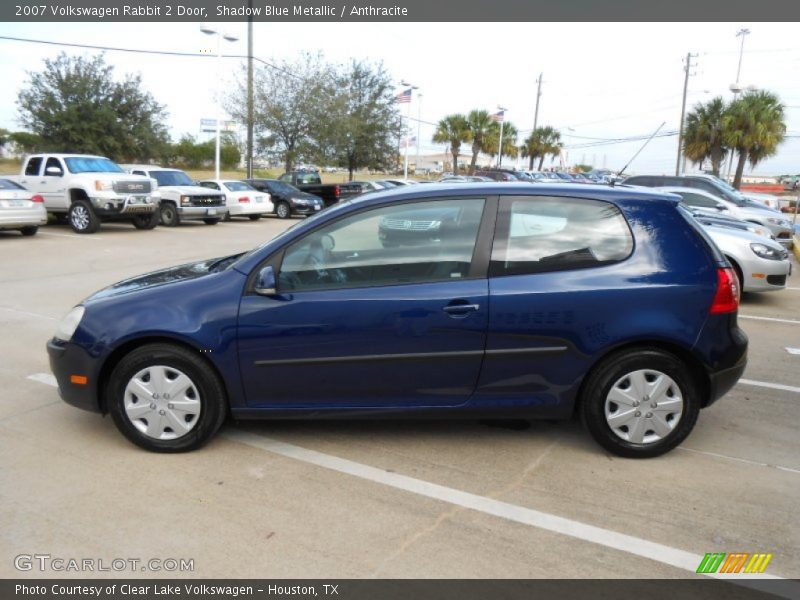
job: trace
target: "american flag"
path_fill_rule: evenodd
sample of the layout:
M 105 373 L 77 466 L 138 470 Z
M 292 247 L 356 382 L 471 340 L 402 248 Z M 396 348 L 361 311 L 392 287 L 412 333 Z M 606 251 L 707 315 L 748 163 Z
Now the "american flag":
M 491 119 L 496 122 L 503 122 L 504 118 L 504 110 L 500 110 L 500 111 L 496 113 L 491 115 Z
M 395 99 L 399 103 L 407 103 L 411 102 L 412 92 L 412 88 L 409 88 L 397 95 Z

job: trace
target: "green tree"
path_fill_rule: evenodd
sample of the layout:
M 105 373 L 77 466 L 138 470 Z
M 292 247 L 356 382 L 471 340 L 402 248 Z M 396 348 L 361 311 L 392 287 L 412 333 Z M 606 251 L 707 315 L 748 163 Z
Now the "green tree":
M 260 146 L 259 150 L 277 154 L 284 163 L 286 171 L 291 171 L 297 163 L 308 157 L 312 150 L 312 142 L 321 120 L 325 118 L 325 107 L 330 105 L 330 94 L 333 88 L 334 70 L 323 59 L 322 55 L 305 53 L 296 61 L 284 60 L 274 66 L 268 66 L 258 69 L 254 76 L 254 132 Z M 242 70 L 242 76 L 236 89 L 226 100 L 226 107 L 231 116 L 241 122 L 247 122 L 247 87 L 246 72 Z
M 43 150 L 44 145 L 41 138 L 36 134 L 23 131 L 10 133 L 9 138 L 14 145 L 19 153 L 27 154 Z
M 488 153 L 487 141 L 493 137 L 497 139 L 499 124 L 492 120 L 488 111 L 482 110 L 472 110 L 467 117 L 467 121 L 470 132 L 470 139 L 472 146 L 472 156 L 469 168 L 468 174 L 473 175 L 475 171 L 478 156 L 481 152 Z
M 546 156 L 551 156 L 555 157 L 559 155 L 563 146 L 560 132 L 551 126 L 545 126 L 541 127 L 537 127 L 525 140 L 523 144 L 520 148 L 523 157 L 528 157 L 530 160 L 530 169 L 533 169 L 535 160 L 539 158 L 538 170 L 542 169 L 543 161 Z
M 485 150 L 491 157 L 495 157 L 498 153 L 498 149 L 502 149 L 502 156 L 517 157 L 519 150 L 517 146 L 518 131 L 515 125 L 510 122 L 504 122 L 502 129 L 498 123 L 496 127 L 491 129 L 486 137 L 484 142 Z M 502 146 L 499 139 L 501 128 L 503 139 Z M 502 164 L 502 160 L 498 160 L 498 164 Z
M 146 160 L 162 153 L 169 140 L 165 125 L 166 111 L 149 93 L 144 92 L 140 75 L 126 75 L 122 81 L 115 81 L 112 66 L 106 64 L 102 54 L 92 58 L 70 57 L 62 52 L 55 60 L 45 59 L 45 68 L 40 72 L 28 72 L 29 80 L 18 96 L 17 103 L 21 122 L 26 129 L 40 138 L 41 150 L 101 154 L 120 161 Z
M 323 107 L 323 114 L 318 115 L 312 141 L 313 156 L 316 161 L 347 167 L 351 181 L 355 171 L 363 168 L 386 170 L 396 164 L 398 143 L 401 132 L 401 120 L 395 97 L 393 79 L 382 65 L 355 60 L 349 64 L 338 68 L 325 95 L 329 100 Z
M 739 154 L 733 186 L 739 189 L 745 164 L 748 160 L 753 168 L 762 160 L 776 154 L 778 146 L 784 139 L 786 130 L 784 105 L 780 101 L 776 94 L 766 91 L 760 91 L 745 94 L 731 103 L 723 119 L 725 143 Z
M 464 115 L 458 114 L 452 114 L 445 117 L 438 122 L 433 138 L 433 142 L 438 143 L 448 143 L 450 146 L 450 151 L 453 158 L 453 173 L 458 174 L 458 158 L 462 143 L 470 141 L 471 133 L 467 119 Z
M 686 117 L 683 143 L 683 154 L 694 164 L 700 165 L 707 159 L 711 161 L 712 171 L 715 176 L 719 176 L 721 167 L 728 152 L 728 148 L 724 141 L 725 134 L 723 121 L 727 108 L 722 97 L 716 97 L 705 104 L 699 103 L 694 108 Z

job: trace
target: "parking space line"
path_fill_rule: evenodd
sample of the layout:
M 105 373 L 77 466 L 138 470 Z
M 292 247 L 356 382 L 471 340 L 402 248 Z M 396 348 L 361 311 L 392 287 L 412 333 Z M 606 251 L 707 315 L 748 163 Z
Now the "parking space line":
M 795 355 L 800 355 L 800 348 L 785 347 L 786 351 L 790 354 Z
M 79 239 L 94 240 L 103 241 L 104 238 L 93 235 L 62 234 L 58 233 L 39 231 L 38 235 L 58 237 L 72 238 Z
M 788 319 L 777 318 L 771 317 L 766 317 L 746 315 L 739 314 L 738 317 L 744 319 L 758 320 L 776 322 L 786 323 L 791 324 L 800 325 L 800 320 Z
M 676 449 L 683 451 L 709 456 L 746 464 L 754 466 L 774 468 L 779 470 L 796 474 L 800 474 L 800 470 L 778 465 L 760 462 L 742 458 L 725 455 L 712 452 L 704 451 L 681 446 Z
M 50 316 L 23 310 L 15 309 L 4 307 L 0 307 L 0 310 L 2 310 L 14 313 L 40 318 L 56 321 L 60 320 L 55 317 Z
M 740 384 L 779 390 L 792 392 L 796 393 L 800 393 L 800 387 L 790 386 L 781 384 L 777 384 L 769 382 L 765 382 L 747 379 L 739 379 L 736 385 Z
M 595 544 L 662 563 L 694 574 L 702 559 L 701 555 L 647 540 L 570 519 L 459 490 L 374 467 L 243 431 L 228 429 L 221 435 L 229 440 L 267 451 L 288 458 L 443 502 Z M 725 578 L 749 587 L 756 582 L 737 579 L 721 574 L 711 574 L 716 578 Z M 762 574 L 759 579 L 784 579 L 778 576 Z M 791 594 L 797 594 L 798 589 L 791 589 Z
M 659 562 L 680 569 L 694 573 L 703 557 L 698 554 L 559 516 L 459 490 L 345 459 L 236 429 L 228 428 L 220 434 L 224 438 L 288 458 L 457 506 L 570 537 Z M 763 574 L 751 579 L 743 579 L 739 576 L 718 573 L 707 576 L 727 580 L 748 587 L 758 587 L 758 579 L 783 580 L 780 576 Z M 55 378 L 51 374 L 37 373 L 27 378 L 53 387 L 57 386 Z M 771 592 L 787 598 L 796 598 L 800 590 L 793 585 L 781 591 L 770 588 Z M 783 470 L 795 471 L 784 466 Z M 744 459 L 732 459 L 750 463 Z

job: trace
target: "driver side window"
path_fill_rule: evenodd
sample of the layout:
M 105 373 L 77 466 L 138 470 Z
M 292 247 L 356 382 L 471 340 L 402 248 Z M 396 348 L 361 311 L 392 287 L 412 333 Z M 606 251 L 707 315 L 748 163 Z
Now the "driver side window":
M 458 200 L 440 200 L 400 204 L 365 211 L 320 228 L 289 246 L 285 252 L 278 279 L 278 290 L 282 292 L 407 284 L 460 279 L 468 276 L 485 203 L 485 199 L 462 199 Z

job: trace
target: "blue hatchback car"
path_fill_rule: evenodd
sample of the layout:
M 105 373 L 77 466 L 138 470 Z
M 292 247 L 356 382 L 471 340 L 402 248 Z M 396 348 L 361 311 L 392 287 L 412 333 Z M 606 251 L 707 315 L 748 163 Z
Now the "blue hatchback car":
M 695 221 L 679 207 L 679 198 L 643 189 L 562 184 L 481 183 L 452 185 L 434 184 L 397 188 L 346 201 L 306 219 L 249 253 L 188 264 L 123 281 L 92 295 L 67 315 L 47 348 L 63 400 L 82 409 L 111 414 L 122 434 L 148 450 L 168 452 L 194 450 L 212 437 L 229 414 L 238 419 L 287 418 L 470 417 L 569 418 L 578 413 L 595 439 L 609 451 L 627 457 L 653 457 L 678 445 L 691 432 L 700 411 L 731 389 L 746 365 L 747 338 L 737 325 L 739 293 L 735 273 Z

